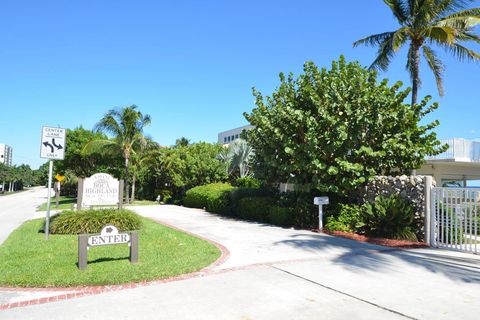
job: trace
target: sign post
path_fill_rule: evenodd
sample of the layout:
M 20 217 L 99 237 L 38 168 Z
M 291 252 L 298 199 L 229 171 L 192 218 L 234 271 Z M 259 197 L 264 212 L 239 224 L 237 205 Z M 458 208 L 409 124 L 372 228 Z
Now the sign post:
M 323 229 L 323 205 L 328 205 L 329 203 L 329 198 L 327 197 L 315 197 L 314 200 L 314 204 L 319 206 L 319 231 L 320 233 Z
M 64 158 L 66 130 L 62 128 L 48 127 L 42 127 L 42 131 L 40 149 L 40 157 L 44 159 L 49 159 L 49 173 L 47 189 L 47 207 L 45 229 L 45 239 L 48 240 L 49 234 L 50 215 L 51 197 L 51 190 L 53 174 L 53 160 L 63 160 Z
M 119 231 L 114 225 L 105 225 L 99 234 L 82 234 L 78 235 L 78 268 L 82 270 L 86 269 L 88 260 L 87 254 L 89 248 L 99 246 L 122 244 L 128 244 L 130 248 L 130 262 L 134 263 L 138 262 L 138 231 L 132 231 L 121 233 Z

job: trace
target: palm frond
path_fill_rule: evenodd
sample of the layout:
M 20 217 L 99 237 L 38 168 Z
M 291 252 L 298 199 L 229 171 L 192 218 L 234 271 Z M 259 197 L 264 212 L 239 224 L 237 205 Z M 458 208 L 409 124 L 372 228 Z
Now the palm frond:
M 441 97 L 442 96 L 444 95 L 443 80 L 444 66 L 443 62 L 439 59 L 434 51 L 429 47 L 425 45 L 423 47 L 423 55 L 427 62 L 435 77 L 438 91 Z
M 447 51 L 449 52 L 459 60 L 463 62 L 463 61 L 476 62 L 480 62 L 480 54 L 457 43 L 451 44 L 453 45 L 448 45 L 441 43 L 437 43 L 438 45 L 442 47 Z
M 453 28 L 446 26 L 430 26 L 432 27 L 428 27 L 425 31 L 425 35 L 426 37 L 434 40 L 439 43 L 442 43 L 450 45 L 454 43 L 456 39 L 456 30 Z
M 379 45 L 386 41 L 386 40 L 391 38 L 393 36 L 394 32 L 386 32 L 384 33 L 372 35 L 356 41 L 353 43 L 353 47 L 356 47 L 360 45 L 375 46 Z
M 407 8 L 405 4 L 402 0 L 384 0 L 384 3 L 388 6 L 389 6 L 392 12 L 399 22 L 400 24 L 404 24 L 408 19 L 408 13 Z
M 104 139 L 101 140 L 93 140 L 87 143 L 82 150 L 82 154 L 88 156 L 88 155 L 97 154 L 117 157 L 118 156 L 122 157 L 122 149 L 115 141 Z

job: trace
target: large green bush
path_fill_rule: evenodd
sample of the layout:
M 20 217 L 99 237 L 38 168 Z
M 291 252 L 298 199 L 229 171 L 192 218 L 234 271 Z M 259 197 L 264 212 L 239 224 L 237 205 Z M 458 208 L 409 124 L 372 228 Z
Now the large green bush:
M 269 197 L 248 197 L 240 199 L 238 203 L 238 216 L 245 219 L 257 221 L 262 222 L 268 222 L 268 218 L 270 209 L 274 204 L 274 200 Z
M 374 203 L 366 203 L 362 205 L 339 205 L 337 209 L 338 213 L 328 217 L 327 218 L 326 228 L 333 231 L 353 232 L 367 235 L 369 236 L 418 241 L 417 234 L 421 233 L 418 221 L 416 221 L 412 204 L 398 195 L 393 195 L 389 196 L 376 196 Z
M 389 86 L 387 80 L 378 80 L 376 72 L 364 68 L 357 62 L 347 62 L 343 56 L 337 61 L 333 61 L 331 68 L 319 68 L 312 62 L 305 63 L 303 73 L 299 76 L 280 74 L 280 83 L 271 96 L 266 97 L 254 89 L 253 93 L 256 99 L 256 107 L 249 113 L 244 113 L 245 117 L 254 128 L 248 131 L 247 141 L 255 149 L 254 168 L 256 176 L 270 183 L 290 182 L 307 189 L 346 196 L 378 174 L 403 173 L 420 166 L 424 161 L 425 156 L 441 153 L 446 147 L 441 145 L 432 129 L 438 126 L 438 121 L 428 122 L 424 118 L 438 107 L 436 103 L 429 105 L 430 96 L 414 106 L 404 102 L 411 89 L 401 90 L 401 82 Z
M 413 229 L 414 223 L 414 213 L 413 206 L 409 202 L 398 195 L 393 195 L 389 196 L 377 196 L 372 204 L 368 203 L 364 204 L 361 211 L 363 221 L 365 225 L 365 234 L 372 236 L 396 239 L 402 239 L 416 241 L 418 240 Z
M 332 216 L 327 217 L 327 222 L 325 226 L 326 229 L 334 231 L 355 232 L 359 231 L 364 225 L 362 221 L 361 211 L 361 207 L 357 205 L 340 204 L 336 209 L 339 211 L 338 215 Z
M 115 209 L 91 209 L 93 210 L 69 211 L 65 211 L 51 219 L 50 228 L 50 233 L 55 234 L 71 234 L 94 233 L 100 232 L 103 227 L 108 224 L 111 224 L 115 226 L 121 231 L 128 231 L 140 229 L 142 225 L 140 217 L 131 210 L 123 209 L 119 210 Z
M 202 186 L 195 187 L 187 191 L 184 199 L 183 204 L 188 207 L 199 208 L 204 208 L 208 211 L 216 213 L 226 214 L 230 213 L 231 209 L 230 200 L 229 195 L 231 191 L 235 189 L 233 186 L 227 183 L 215 183 Z
M 236 179 L 234 185 L 241 188 L 257 188 L 257 189 L 261 187 L 261 181 L 257 179 L 250 177 L 242 177 Z
M 293 223 L 293 211 L 291 208 L 279 207 L 281 206 L 274 205 L 269 208 L 268 217 L 268 222 L 275 225 L 287 227 L 292 225 Z

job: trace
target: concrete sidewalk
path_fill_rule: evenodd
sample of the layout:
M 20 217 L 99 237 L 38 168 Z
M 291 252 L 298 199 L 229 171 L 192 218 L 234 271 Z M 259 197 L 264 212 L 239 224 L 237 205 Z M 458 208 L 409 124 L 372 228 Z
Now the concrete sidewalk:
M 442 250 L 424 249 L 405 251 L 382 247 L 300 230 L 287 229 L 219 217 L 200 210 L 171 206 L 131 207 L 139 213 L 220 243 L 230 251 L 230 258 L 223 264 L 213 268 L 199 277 L 95 295 L 57 302 L 0 311 L 0 319 L 82 319 L 87 318 L 110 319 L 316 319 L 477 319 L 480 312 L 480 260 L 478 256 Z

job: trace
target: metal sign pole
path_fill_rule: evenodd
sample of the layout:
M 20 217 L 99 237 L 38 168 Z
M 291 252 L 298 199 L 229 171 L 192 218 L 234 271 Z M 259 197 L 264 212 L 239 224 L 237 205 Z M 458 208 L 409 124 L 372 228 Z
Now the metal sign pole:
M 319 207 L 319 232 L 322 232 L 323 230 L 323 205 L 320 204 Z
M 48 184 L 47 189 L 48 187 L 47 196 L 47 210 L 46 214 L 45 233 L 45 240 L 48 240 L 49 234 L 50 215 L 51 197 L 51 189 L 53 170 L 53 161 L 49 159 L 49 171 Z

